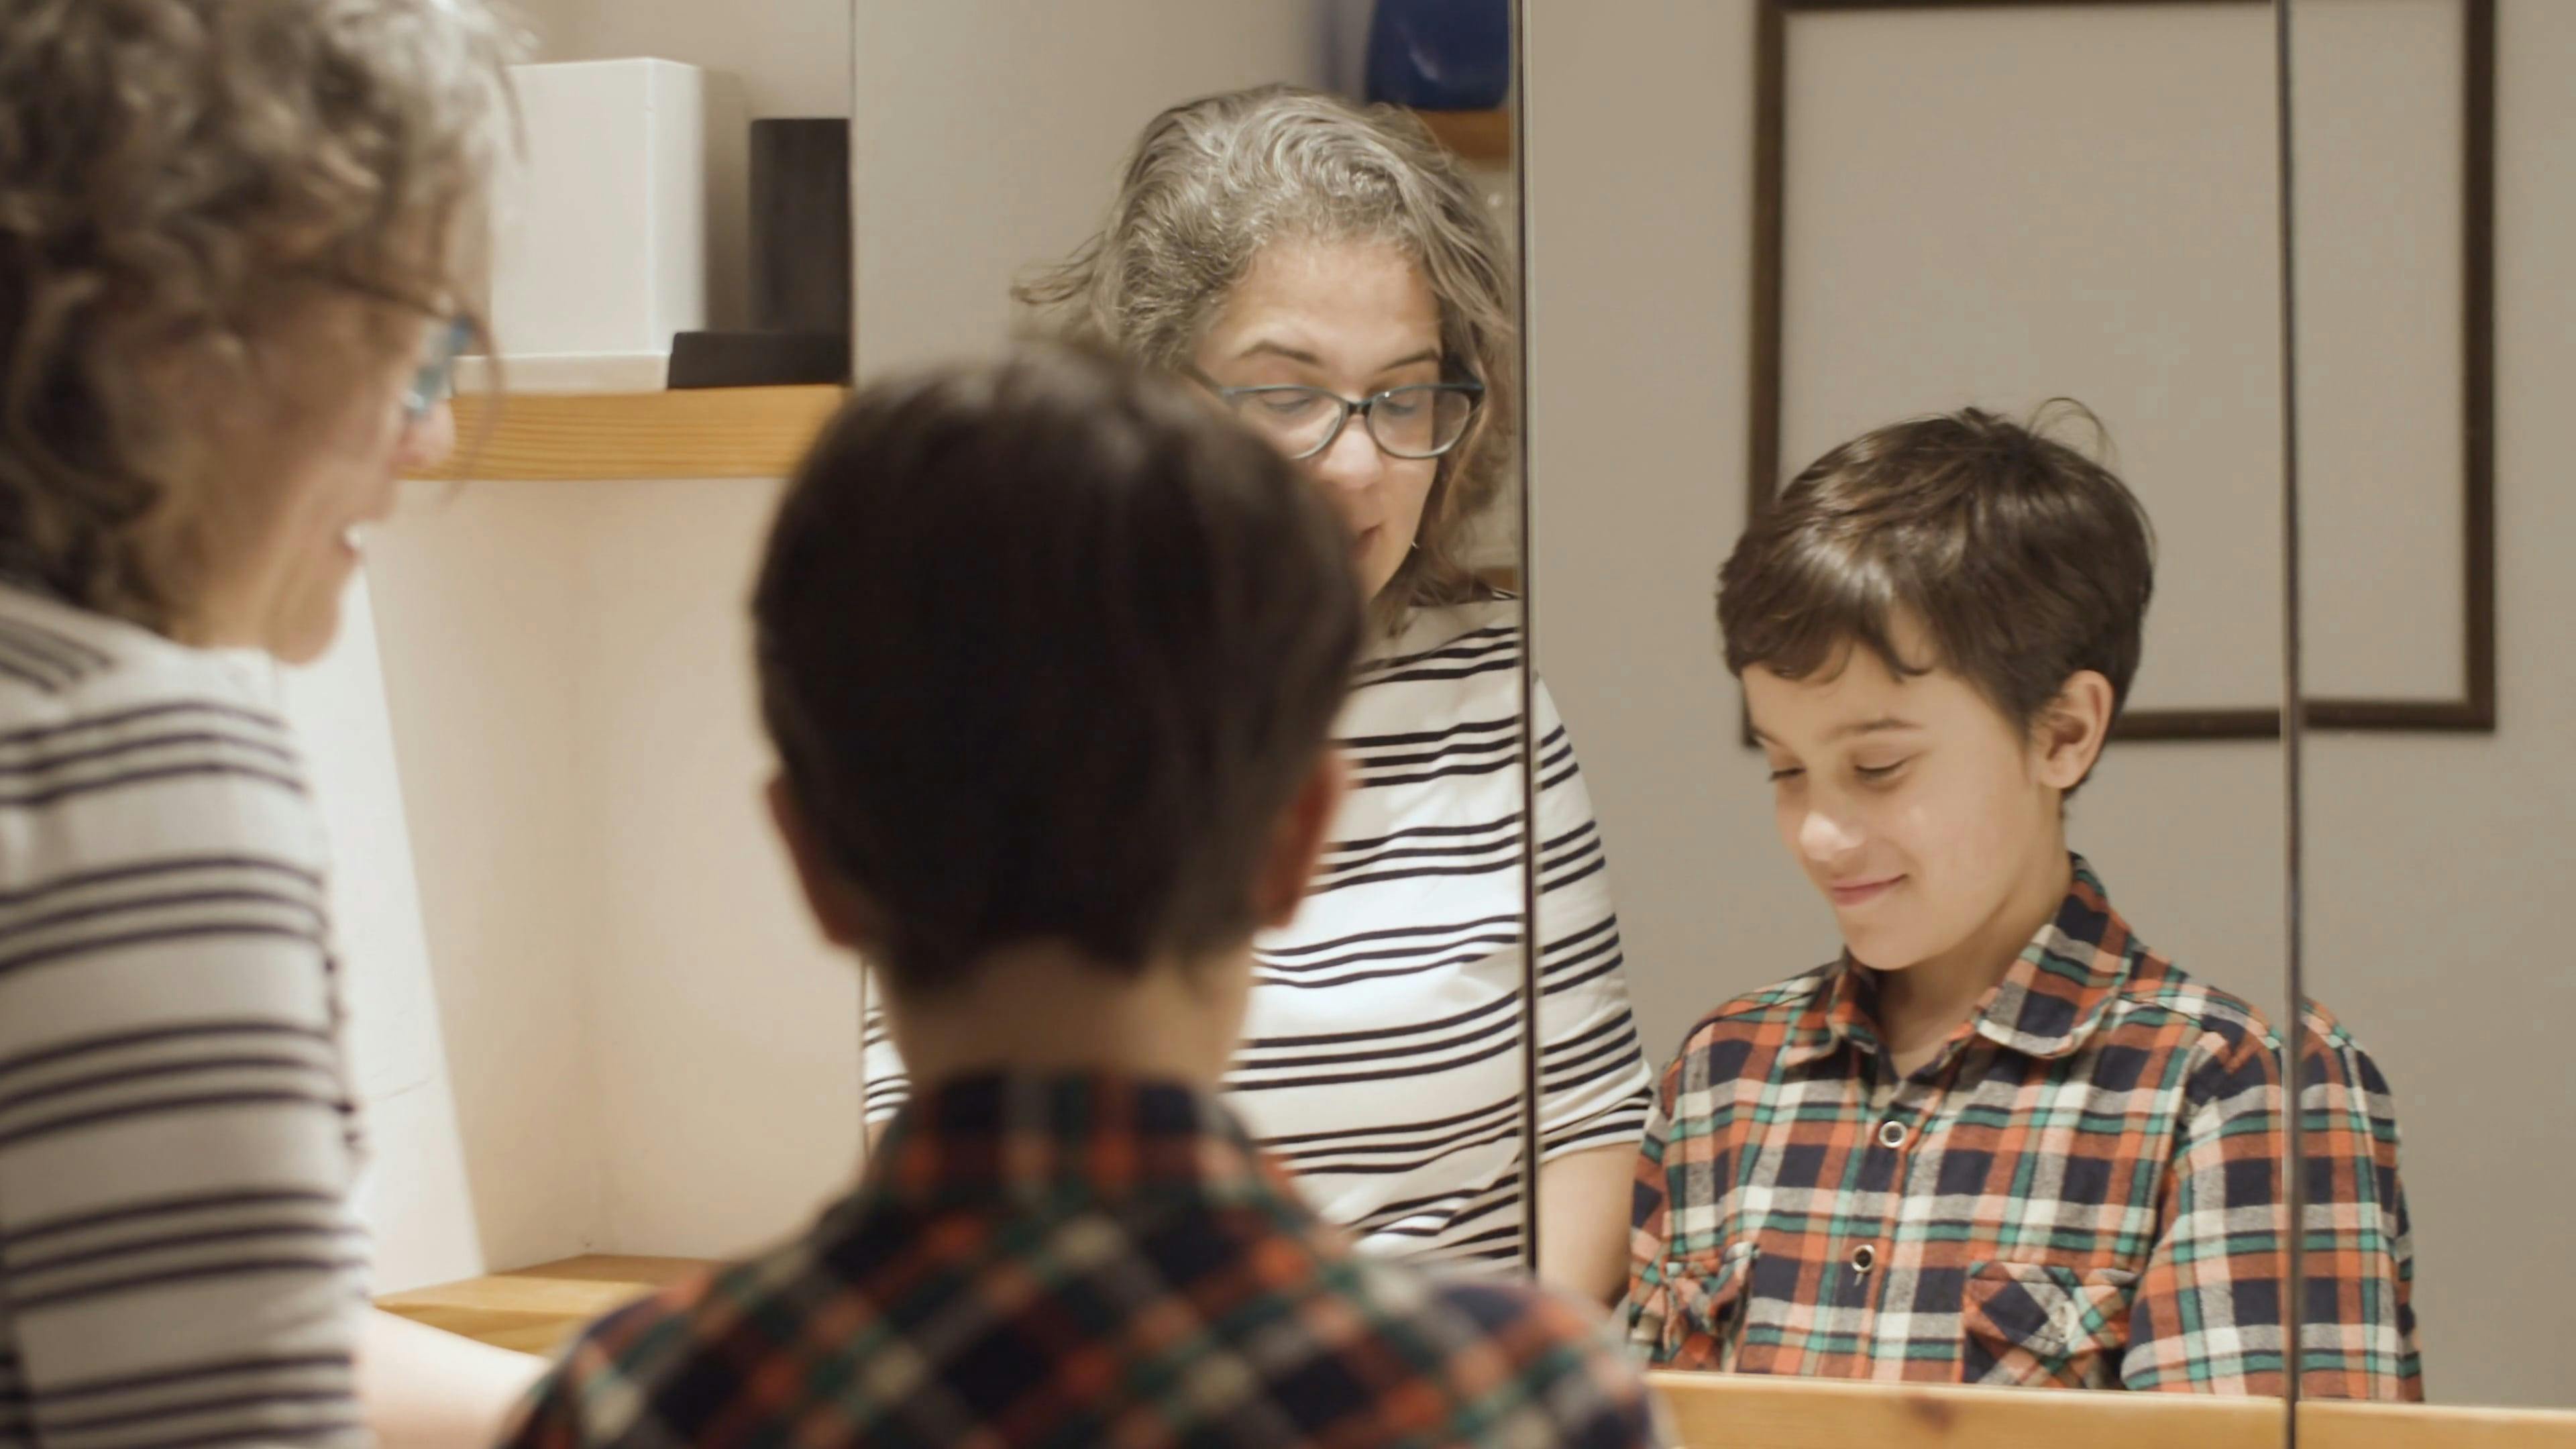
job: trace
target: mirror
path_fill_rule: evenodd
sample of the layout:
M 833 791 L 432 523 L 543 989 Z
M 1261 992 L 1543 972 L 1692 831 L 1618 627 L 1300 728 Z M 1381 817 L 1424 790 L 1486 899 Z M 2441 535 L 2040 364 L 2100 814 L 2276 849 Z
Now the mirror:
M 2421 1392 L 2437 1404 L 2576 1408 L 2554 1350 L 2570 1329 L 2570 1255 L 2550 1242 L 2564 1168 L 2518 1125 L 2562 1120 L 2571 1089 L 2552 1034 L 2576 1018 L 2576 991 L 2553 965 L 2549 910 L 2575 785 L 2554 744 L 2576 674 L 2552 634 L 2567 573 L 2557 551 L 2576 534 L 2545 436 L 2576 366 L 2562 258 L 2576 203 L 2568 168 L 2576 127 L 2561 69 L 2576 55 L 2576 14 L 2518 0 L 2386 0 L 2354 6 L 2293 0 L 2298 195 L 2301 639 L 2310 722 L 2299 792 L 2305 987 L 2330 1016 L 2308 1030 L 2309 1131 L 2331 1135 L 2306 1147 L 2311 1191 L 2370 1196 L 2372 1212 L 2339 1220 L 2335 1252 L 2387 1254 L 2412 1267 L 2409 1299 L 2382 1307 L 2310 1288 L 2310 1352 L 2371 1372 L 2421 1346 Z M 2415 1342 L 2387 1320 L 2412 1312 Z
M 1206 97 L 1281 82 L 1347 96 L 1368 90 L 1371 5 L 1320 3 L 1226 8 L 1147 3 L 1039 8 L 994 3 L 862 7 L 857 27 L 858 363 L 861 376 L 990 346 L 1073 319 L 1084 246 L 1106 229 L 1110 265 L 1138 256 L 1137 305 L 1105 309 L 1115 343 L 1229 389 L 1313 387 L 1356 401 L 1398 386 L 1483 386 L 1472 430 L 1442 459 L 1402 459 L 1369 447 L 1369 428 L 1404 450 L 1399 407 L 1348 422 L 1311 466 L 1364 541 L 1359 566 L 1421 604 L 1387 612 L 1337 732 L 1354 778 L 1312 894 L 1294 924 L 1259 940 L 1256 988 L 1227 1100 L 1328 1219 L 1350 1227 L 1370 1250 L 1414 1259 L 1508 1267 L 1524 1259 L 1518 1142 L 1522 941 L 1517 463 L 1511 396 L 1517 390 L 1510 123 L 1497 94 L 1469 114 L 1437 114 L 1432 132 L 1466 164 L 1465 189 L 1410 183 L 1454 215 L 1356 203 L 1402 236 L 1436 222 L 1439 265 L 1415 268 L 1326 226 L 1327 244 L 1300 246 L 1315 137 L 1419 169 L 1451 164 L 1409 121 L 1389 144 L 1335 103 L 1285 99 L 1202 105 L 1159 135 L 1133 204 L 1121 206 L 1122 179 L 1157 113 Z M 1239 413 L 1299 449 L 1335 405 L 1270 391 L 1230 396 Z M 909 1090 L 876 1015 L 868 1028 L 868 1116 L 885 1121 Z M 1222 241 L 1267 207 L 1291 238 L 1251 250 L 1238 282 Z M 1476 503 L 1404 537 L 1430 489 Z M 1435 51 L 1462 38 L 1435 28 L 1415 38 Z M 1023 283 L 1053 307 L 1014 303 Z M 1480 6 L 1417 7 L 1467 17 Z
M 1335 100 L 1293 103 L 1417 171 L 1397 233 L 1430 237 L 1424 265 L 1343 239 L 1246 274 L 1271 287 L 1266 333 L 1236 325 L 1229 353 L 1179 357 L 1222 388 L 1316 387 L 1373 403 L 1313 465 L 1362 538 L 1360 570 L 1393 573 L 1385 622 L 1341 730 L 1357 783 L 1306 911 L 1260 945 L 1260 982 L 1230 1100 L 1326 1215 L 1387 1254 L 1504 1269 L 1526 1262 L 1520 1143 L 1524 945 L 1516 203 L 1509 97 L 1457 90 L 1507 79 L 1507 34 L 1372 36 L 1399 7 L 1344 0 L 1222 11 L 1144 1 L 1041 13 L 1012 5 L 653 7 L 547 0 L 530 8 L 543 43 L 527 92 L 530 161 L 499 232 L 492 312 L 502 354 L 463 401 L 468 450 L 374 549 L 375 628 L 361 635 L 389 723 L 368 768 L 408 813 L 409 862 L 356 861 L 353 877 L 419 882 L 407 943 L 420 989 L 388 1002 L 416 1048 L 379 1074 L 387 1120 L 420 1105 L 445 1206 L 389 1250 L 388 1291 L 592 1253 L 718 1258 L 773 1240 L 847 1187 L 854 1150 L 907 1092 L 851 963 L 816 939 L 757 797 L 771 761 L 754 709 L 743 597 L 783 476 L 855 376 L 981 353 L 1066 318 L 1013 299 L 1101 232 L 1140 134 L 1166 106 L 1283 81 L 1330 96 L 1403 88 L 1405 56 L 1461 40 L 1464 65 L 1423 71 L 1416 117 L 1364 123 Z M 566 200 L 601 177 L 642 179 L 697 206 L 623 219 L 626 193 Z M 1588 983 L 1575 1001 L 1624 1029 L 1625 1001 Z M 1182 308 L 1237 324 L 1229 294 L 1204 286 Z M 1634 1117 L 1574 1127 L 1627 1147 Z M 599 108 L 631 102 L 665 124 L 622 126 Z M 850 219 L 838 281 L 813 269 Z M 841 133 L 851 207 L 829 195 Z M 745 122 L 818 117 L 824 128 L 754 130 Z M 1642 1064 L 1576 1062 L 1582 1082 Z M 1616 1243 L 1616 1216 L 1595 1216 L 1591 1237 Z M 388 947 L 360 946 L 367 980 Z
M 1531 593 L 1538 664 L 1583 747 L 1648 1059 L 1668 1088 L 1638 1177 L 1639 1253 L 1624 1314 L 1635 1350 L 1660 1366 L 1863 1379 L 2280 1393 L 2279 1278 L 2279 1042 L 2283 982 L 2281 438 L 2274 19 L 2264 4 L 1907 4 L 1752 0 L 1663 12 L 1621 30 L 1532 6 L 1529 191 L 1534 266 Z M 1922 747 L 1867 759 L 1801 712 L 1834 672 L 1751 701 L 1761 749 L 1720 649 L 1711 588 L 1758 499 L 1865 429 L 1973 405 L 2016 423 L 2059 396 L 2090 409 L 2043 430 L 2073 451 L 2042 459 L 2097 521 L 2118 514 L 2084 457 L 2123 479 L 2153 525 L 2157 586 L 2120 724 L 2063 819 L 2099 895 L 2050 883 L 2025 930 L 1980 953 L 1948 912 L 1979 894 L 1999 858 L 2063 863 L 1963 839 L 1976 812 L 1861 783 L 1863 768 L 1954 780 L 1965 738 L 1917 728 Z M 2006 983 L 1943 1014 L 1840 963 L 1847 941 L 1904 967 L 1975 960 Z M 1929 1040 L 1879 1053 L 1876 1030 L 1956 1020 Z M 2038 634 L 2033 607 L 2003 610 L 2016 655 Z M 2117 558 L 2095 549 L 2076 571 L 2095 599 Z M 1909 696 L 1873 655 L 1844 669 Z M 2045 577 L 2064 554 L 2035 546 L 2023 571 Z M 1921 930 L 1893 930 L 1872 912 L 1920 912 Z M 1991 691 L 1964 696 L 2007 725 Z

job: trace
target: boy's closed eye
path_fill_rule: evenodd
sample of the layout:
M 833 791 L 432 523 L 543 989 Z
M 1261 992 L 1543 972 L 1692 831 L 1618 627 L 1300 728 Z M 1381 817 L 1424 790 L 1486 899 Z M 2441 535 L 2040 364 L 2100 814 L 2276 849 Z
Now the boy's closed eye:
M 1853 762 L 1850 768 L 1853 775 L 1863 783 L 1880 784 L 1891 782 L 1913 762 L 1914 756 L 1881 763 Z M 1773 764 L 1768 767 L 1767 779 L 1775 785 L 1803 778 L 1807 771 L 1804 766 L 1792 764 Z

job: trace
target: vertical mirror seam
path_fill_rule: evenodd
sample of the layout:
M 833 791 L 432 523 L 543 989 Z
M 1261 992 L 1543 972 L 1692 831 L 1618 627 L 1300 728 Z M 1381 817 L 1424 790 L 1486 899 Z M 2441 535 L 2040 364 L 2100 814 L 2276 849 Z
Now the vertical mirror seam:
M 1517 463 L 1519 471 L 1517 547 L 1522 642 L 1519 669 L 1519 749 L 1522 789 L 1522 933 L 1524 942 L 1519 999 L 1521 1058 L 1520 1133 L 1523 1264 L 1533 1276 L 1539 1269 L 1540 1196 L 1539 1171 L 1543 1148 L 1540 1108 L 1542 1045 L 1540 1019 L 1544 942 L 1540 918 L 1539 759 L 1537 749 L 1535 576 L 1532 523 L 1535 514 L 1531 440 L 1533 277 L 1527 69 L 1530 0 L 1516 0 L 1512 8 L 1511 133 L 1518 274 L 1518 366 L 1521 400 Z
M 2302 1067 L 2305 1014 L 2301 941 L 2301 771 L 2305 717 L 2300 662 L 2298 369 L 2297 365 L 2294 144 L 2291 31 L 2293 0 L 2275 0 L 2275 28 L 2282 436 L 2281 500 L 2283 605 L 2282 747 L 2284 776 L 2284 969 L 2287 1015 L 2280 1032 L 2285 1056 L 2283 1098 L 2283 1219 L 2286 1232 L 2281 1317 L 2284 1352 L 2284 1443 L 2298 1449 L 2301 1377 L 2305 1362 L 2303 1329 L 2305 1206 Z

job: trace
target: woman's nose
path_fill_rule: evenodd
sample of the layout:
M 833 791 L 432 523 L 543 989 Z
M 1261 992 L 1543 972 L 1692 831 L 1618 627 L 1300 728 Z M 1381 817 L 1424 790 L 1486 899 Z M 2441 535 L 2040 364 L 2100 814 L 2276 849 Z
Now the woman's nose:
M 1357 490 L 1374 485 L 1384 474 L 1384 458 L 1368 431 L 1363 416 L 1353 415 L 1341 432 L 1325 450 L 1309 461 L 1317 477 L 1335 488 Z

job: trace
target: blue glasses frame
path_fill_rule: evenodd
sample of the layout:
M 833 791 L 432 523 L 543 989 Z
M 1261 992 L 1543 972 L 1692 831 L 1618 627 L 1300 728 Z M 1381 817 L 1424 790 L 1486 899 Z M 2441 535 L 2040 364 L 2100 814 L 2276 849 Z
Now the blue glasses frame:
M 471 321 L 461 316 L 449 320 L 434 334 L 403 402 L 407 420 L 418 422 L 451 396 L 457 359 L 475 342 L 477 330 Z

